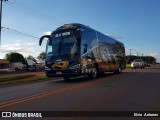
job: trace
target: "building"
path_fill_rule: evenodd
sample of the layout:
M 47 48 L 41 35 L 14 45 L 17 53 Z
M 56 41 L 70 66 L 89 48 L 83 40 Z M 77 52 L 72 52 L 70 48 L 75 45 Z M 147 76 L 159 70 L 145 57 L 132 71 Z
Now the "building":
M 10 62 L 5 59 L 0 59 L 0 72 L 3 71 L 10 71 Z
M 21 62 L 14 62 L 11 64 L 11 68 L 15 69 L 17 71 L 24 71 L 26 67 L 26 65 Z
M 28 59 L 26 60 L 29 66 L 37 65 L 36 64 L 36 62 L 32 60 Z

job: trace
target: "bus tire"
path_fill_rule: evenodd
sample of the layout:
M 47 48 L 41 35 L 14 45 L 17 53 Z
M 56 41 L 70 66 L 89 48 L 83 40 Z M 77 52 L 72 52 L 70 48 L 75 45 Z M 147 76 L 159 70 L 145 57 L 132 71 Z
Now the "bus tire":
M 122 72 L 122 66 L 120 64 L 118 70 L 114 71 L 115 74 L 118 74 Z

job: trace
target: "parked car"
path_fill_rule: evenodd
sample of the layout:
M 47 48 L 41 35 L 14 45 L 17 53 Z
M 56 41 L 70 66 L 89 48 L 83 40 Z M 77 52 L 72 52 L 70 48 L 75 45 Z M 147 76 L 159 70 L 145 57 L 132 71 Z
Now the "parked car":
M 27 65 L 26 71 L 35 71 L 36 69 L 37 68 L 33 65 L 29 65 L 28 67 Z
M 131 68 L 133 69 L 136 68 L 134 69 L 139 68 L 144 69 L 145 67 L 145 62 L 141 59 L 136 59 L 132 62 L 131 63 Z
M 145 67 L 150 67 L 150 64 L 146 62 L 145 63 Z

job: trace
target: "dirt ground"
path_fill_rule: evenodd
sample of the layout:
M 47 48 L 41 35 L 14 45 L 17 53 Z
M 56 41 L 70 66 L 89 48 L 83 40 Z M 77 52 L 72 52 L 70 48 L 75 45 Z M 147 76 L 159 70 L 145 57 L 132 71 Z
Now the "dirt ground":
M 19 81 L 24 81 L 24 83 L 22 82 L 23 83 L 9 84 L 0 85 L 0 88 L 4 87 L 8 87 L 22 84 L 26 84 L 26 82 L 26 81 L 30 81 L 31 79 L 31 81 L 39 78 L 45 77 L 45 72 L 15 72 L 13 73 L 0 73 L 0 77 L 3 76 L 1 77 L 5 76 L 3 77 L 7 76 L 11 76 L 24 75 L 34 75 L 36 76 L 26 77 L 28 78 L 19 79 Z M 48 78 L 45 80 L 55 80 L 58 78 L 54 77 L 52 78 Z M 27 82 L 27 83 L 31 83 L 29 82 Z M 34 81 L 37 82 L 39 81 Z
M 37 76 L 45 76 L 45 72 L 14 72 L 10 73 L 0 73 L 0 76 L 9 76 L 22 75 L 33 75 L 33 74 Z

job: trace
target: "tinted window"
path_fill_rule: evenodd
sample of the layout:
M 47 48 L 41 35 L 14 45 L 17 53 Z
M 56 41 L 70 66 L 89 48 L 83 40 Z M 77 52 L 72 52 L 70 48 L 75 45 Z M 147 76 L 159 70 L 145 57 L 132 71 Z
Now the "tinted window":
M 95 46 L 97 45 L 97 41 L 96 32 L 91 30 L 86 29 L 88 30 L 84 29 L 82 32 L 82 41 L 81 45 L 82 43 L 81 53 L 83 54 L 91 49 Z
M 88 30 L 87 33 L 87 43 L 89 48 L 87 49 L 92 49 L 93 47 L 97 45 L 97 41 L 96 32 L 92 30 Z
M 59 56 L 64 57 L 72 57 L 70 58 L 77 57 L 78 55 L 79 48 L 78 46 L 78 42 L 75 37 L 74 31 L 70 30 L 66 30 L 68 31 L 61 31 L 54 33 L 51 35 L 52 39 L 52 45 L 47 44 L 46 54 L 47 52 L 46 56 L 51 56 L 55 57 Z
M 110 37 L 99 32 L 98 33 L 97 32 L 99 41 L 103 41 L 111 44 L 115 44 L 116 42 L 116 40 L 111 37 Z

